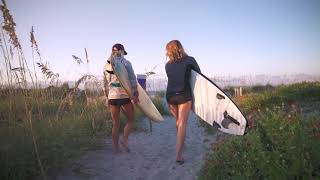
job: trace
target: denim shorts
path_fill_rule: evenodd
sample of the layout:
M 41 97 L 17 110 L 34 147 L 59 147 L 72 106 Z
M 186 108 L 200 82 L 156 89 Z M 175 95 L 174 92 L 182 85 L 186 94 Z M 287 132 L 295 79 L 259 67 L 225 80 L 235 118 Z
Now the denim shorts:
M 166 95 L 166 97 L 168 104 L 176 105 L 181 104 L 182 104 L 193 99 L 192 93 L 189 91 L 183 91 L 185 92 L 180 92 L 170 93 Z
M 129 98 L 126 98 L 122 99 L 109 99 L 108 101 L 108 105 L 120 106 L 131 103 L 131 100 Z

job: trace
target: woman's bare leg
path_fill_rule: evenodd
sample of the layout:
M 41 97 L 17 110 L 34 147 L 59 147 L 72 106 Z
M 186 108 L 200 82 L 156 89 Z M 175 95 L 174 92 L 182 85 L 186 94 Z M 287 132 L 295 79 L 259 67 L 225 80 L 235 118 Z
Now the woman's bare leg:
M 189 112 L 191 108 L 192 104 L 192 101 L 188 101 L 188 102 L 181 104 L 178 105 L 178 111 L 177 130 L 176 149 L 176 159 L 177 161 L 181 161 L 183 162 L 182 152 L 183 150 L 186 133 L 186 129 Z
M 176 121 L 176 132 L 178 129 L 178 105 L 173 105 L 169 104 L 169 108 L 172 115 L 175 119 Z
M 111 115 L 112 119 L 113 126 L 112 129 L 112 134 L 113 150 L 116 153 L 120 152 L 119 151 L 119 135 L 120 121 L 119 117 L 120 113 L 120 108 L 119 106 L 109 105 Z
M 132 103 L 129 103 L 122 106 L 123 107 L 122 109 L 127 119 L 127 120 L 126 124 L 124 128 L 124 132 L 122 142 L 123 143 L 125 147 L 127 152 L 129 151 L 128 145 L 128 141 L 129 135 L 132 131 L 134 123 L 134 108 Z

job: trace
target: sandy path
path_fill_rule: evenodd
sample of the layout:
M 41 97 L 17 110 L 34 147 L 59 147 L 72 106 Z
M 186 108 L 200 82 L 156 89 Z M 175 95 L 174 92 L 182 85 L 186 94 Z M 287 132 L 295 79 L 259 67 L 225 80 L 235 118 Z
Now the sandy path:
M 121 153 L 117 155 L 113 154 L 111 149 L 105 149 L 97 151 L 91 151 L 76 161 L 68 168 L 56 175 L 55 175 L 54 179 L 63 180 L 76 180 L 88 179 L 103 180 L 107 179 L 109 180 L 144 179 L 157 180 L 178 179 L 182 179 L 186 180 L 191 179 L 196 179 L 199 170 L 204 161 L 205 156 L 211 143 L 215 140 L 215 135 L 208 135 L 199 124 L 193 113 L 190 113 L 188 123 L 186 142 L 186 147 L 184 152 L 184 156 L 186 160 L 183 165 L 177 165 L 175 162 L 175 143 L 176 139 L 175 128 L 175 120 L 170 116 L 165 117 L 165 122 L 161 123 L 153 123 L 153 132 L 133 132 L 130 137 L 129 140 L 130 153 Z M 106 147 L 111 147 L 111 143 L 111 139 L 106 139 L 106 143 L 110 144 Z

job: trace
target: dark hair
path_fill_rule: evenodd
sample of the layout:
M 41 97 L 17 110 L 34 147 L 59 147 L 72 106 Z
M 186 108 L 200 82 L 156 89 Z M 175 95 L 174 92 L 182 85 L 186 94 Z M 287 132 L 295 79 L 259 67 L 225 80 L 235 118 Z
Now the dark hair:
M 120 51 L 121 49 L 124 53 L 124 55 L 127 55 L 127 52 L 125 50 L 123 45 L 118 43 L 116 45 L 115 43 L 112 47 L 112 51 L 114 51 L 114 47 L 115 48 Z

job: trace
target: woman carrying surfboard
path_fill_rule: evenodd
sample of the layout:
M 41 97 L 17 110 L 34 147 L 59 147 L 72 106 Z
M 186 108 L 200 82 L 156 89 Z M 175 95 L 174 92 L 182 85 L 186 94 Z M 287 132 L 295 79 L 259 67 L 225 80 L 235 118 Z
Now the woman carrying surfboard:
M 120 118 L 119 120 L 120 112 L 121 108 L 127 119 L 126 126 L 125 124 L 123 136 L 120 140 L 120 142 L 126 152 L 129 152 L 128 143 L 128 137 L 132 130 L 134 121 L 134 110 L 133 105 L 131 101 L 132 100 L 135 104 L 139 102 L 138 96 L 139 96 L 137 88 L 137 83 L 136 79 L 131 63 L 123 57 L 128 54 L 127 53 L 124 48 L 123 44 L 115 44 L 112 48 L 112 52 L 110 57 L 107 62 L 104 68 L 104 85 L 105 93 L 108 99 L 108 105 L 112 120 L 113 125 L 112 130 L 112 135 L 113 149 L 115 153 L 119 153 L 119 138 Z M 128 73 L 129 79 L 131 86 L 131 92 L 133 92 L 133 98 L 131 99 L 130 98 L 126 91 L 121 85 L 119 81 L 113 71 L 114 70 L 111 63 L 115 61 L 121 61 L 124 65 Z
M 174 117 L 176 121 L 176 129 L 177 133 L 176 142 L 176 161 L 179 165 L 184 163 L 184 159 L 182 155 L 186 133 L 186 128 L 188 116 L 192 106 L 192 99 L 193 99 L 189 81 L 191 70 L 192 69 L 200 73 L 200 69 L 195 59 L 187 54 L 184 50 L 182 45 L 180 41 L 176 40 L 171 40 L 166 46 L 166 56 L 168 60 L 165 67 L 168 80 L 167 90 L 166 94 L 166 98 L 169 105 L 170 112 Z

